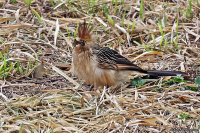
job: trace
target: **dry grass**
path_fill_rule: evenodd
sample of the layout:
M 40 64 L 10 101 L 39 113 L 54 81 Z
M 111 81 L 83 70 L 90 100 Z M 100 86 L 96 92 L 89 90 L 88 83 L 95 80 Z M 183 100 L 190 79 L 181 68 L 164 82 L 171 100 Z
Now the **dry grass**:
M 0 35 L 2 44 L 0 46 L 2 55 L 1 60 L 0 67 L 13 66 L 14 68 L 2 74 L 0 73 L 1 78 L 0 82 L 1 86 L 0 101 L 0 132 L 111 132 L 169 132 L 173 128 L 190 131 L 200 128 L 200 91 L 184 90 L 182 89 L 187 86 L 199 87 L 194 83 L 194 79 L 199 76 L 200 35 L 199 24 L 200 4 L 195 0 L 178 0 L 174 2 L 173 0 L 145 0 L 143 6 L 143 14 L 140 8 L 140 0 L 125 0 L 123 4 L 119 1 L 101 1 L 91 1 L 89 5 L 88 0 L 82 1 L 53 1 L 55 7 L 48 1 L 32 1 L 30 8 L 23 0 L 18 0 L 12 5 L 12 1 L 7 2 L 3 0 L 0 1 Z M 145 85 L 138 87 L 125 84 L 118 88 L 114 87 L 99 89 L 96 91 L 88 91 L 89 87 L 70 74 L 72 43 L 76 34 L 77 24 L 83 22 L 84 18 L 90 24 L 91 28 L 95 28 L 93 32 L 97 37 L 98 42 L 103 46 L 108 46 L 131 60 L 131 61 L 144 69 L 167 70 L 180 70 L 189 72 L 192 76 L 187 79 L 187 83 L 183 82 L 167 85 L 161 81 L 169 81 L 169 78 L 162 78 L 150 80 Z M 8 74 L 7 79 L 3 80 L 4 74 Z M 30 72 L 33 77 L 28 77 Z M 132 31 L 132 29 L 135 21 L 135 27 Z M 5 63 L 6 61 L 8 65 L 1 65 Z M 43 65 L 46 70 L 44 74 Z M 43 63 L 37 67 L 42 61 Z

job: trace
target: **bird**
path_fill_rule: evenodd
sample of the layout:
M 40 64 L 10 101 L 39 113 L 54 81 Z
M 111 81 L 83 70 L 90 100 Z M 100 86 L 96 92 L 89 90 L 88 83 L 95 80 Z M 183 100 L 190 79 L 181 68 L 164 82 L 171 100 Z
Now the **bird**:
M 103 86 L 110 87 L 119 84 L 119 83 L 127 81 L 128 77 L 129 76 L 133 74 L 145 75 L 164 76 L 176 76 L 181 74 L 182 75 L 187 75 L 187 73 L 186 72 L 176 71 L 171 71 L 149 70 L 145 70 L 141 68 L 134 64 L 126 58 L 118 53 L 118 52 L 108 47 L 102 47 L 97 43 L 96 39 L 92 34 L 84 19 L 84 22 L 79 24 L 78 31 L 78 36 L 79 40 L 74 39 L 73 45 L 72 58 L 72 67 L 71 69 L 74 75 L 75 75 L 79 78 L 77 79 L 84 80 L 85 84 L 91 85 L 95 88 L 100 87 L 105 87 Z

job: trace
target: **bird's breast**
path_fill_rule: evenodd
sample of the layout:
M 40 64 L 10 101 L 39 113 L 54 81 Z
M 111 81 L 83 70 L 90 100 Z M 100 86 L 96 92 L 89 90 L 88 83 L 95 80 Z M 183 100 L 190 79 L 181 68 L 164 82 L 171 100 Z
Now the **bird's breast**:
M 72 71 L 79 79 L 84 80 L 87 84 L 92 85 L 94 85 L 94 87 L 105 86 L 111 86 L 115 84 L 116 80 L 116 71 L 114 70 L 103 69 L 98 66 L 98 62 L 97 57 L 95 54 L 93 54 L 91 50 L 89 50 L 80 53 L 76 51 L 73 51 L 72 55 L 73 59 L 72 66 Z

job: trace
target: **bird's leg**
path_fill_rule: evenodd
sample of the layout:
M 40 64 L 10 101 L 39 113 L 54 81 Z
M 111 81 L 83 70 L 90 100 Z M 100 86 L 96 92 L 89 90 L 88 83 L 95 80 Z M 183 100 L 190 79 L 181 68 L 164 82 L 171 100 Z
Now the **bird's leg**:
M 94 89 L 94 85 L 91 85 L 89 91 L 92 91 Z

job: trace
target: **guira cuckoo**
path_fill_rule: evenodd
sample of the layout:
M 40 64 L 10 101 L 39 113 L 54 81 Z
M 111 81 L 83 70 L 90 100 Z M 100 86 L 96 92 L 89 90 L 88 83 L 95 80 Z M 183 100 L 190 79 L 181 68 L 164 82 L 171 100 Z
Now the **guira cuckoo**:
M 98 44 L 97 43 L 95 39 L 92 35 L 91 32 L 86 24 L 86 22 L 79 24 L 78 32 L 79 42 L 75 39 L 73 44 L 74 48 L 72 54 L 73 59 L 72 66 L 72 71 L 79 79 L 84 80 L 86 84 L 92 85 L 95 87 L 93 88 L 106 86 L 109 87 L 115 85 L 126 80 L 129 75 L 136 74 L 146 75 L 165 76 L 177 76 L 177 74 L 186 75 L 187 75 L 187 73 L 179 71 L 170 71 L 148 70 L 144 70 L 136 65 L 134 64 L 126 58 L 114 50 L 109 48 L 110 47 L 102 47 Z

